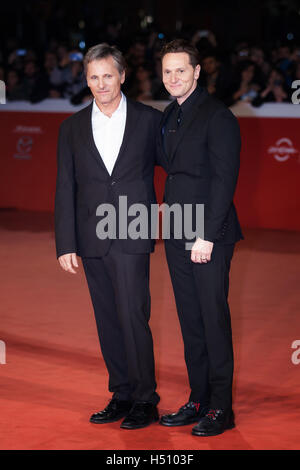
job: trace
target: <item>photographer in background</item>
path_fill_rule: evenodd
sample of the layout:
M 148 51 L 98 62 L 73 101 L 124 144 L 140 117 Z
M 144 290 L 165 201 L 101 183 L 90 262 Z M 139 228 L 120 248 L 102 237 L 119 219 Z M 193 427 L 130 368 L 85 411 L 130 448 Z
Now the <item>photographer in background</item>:
M 10 69 L 7 74 L 5 84 L 6 82 L 6 97 L 7 101 L 12 101 L 25 100 L 26 96 L 25 91 L 18 72 L 14 69 Z
M 39 66 L 37 62 L 32 60 L 28 60 L 25 64 L 24 71 L 23 85 L 25 94 L 25 99 L 29 100 L 32 103 L 36 103 L 41 101 L 47 98 L 49 94 L 49 82 L 47 77 L 43 71 L 41 71 Z
M 62 75 L 63 83 L 63 97 L 70 98 L 85 89 L 87 85 L 84 73 L 83 64 L 83 54 L 77 51 L 72 51 L 69 55 L 69 64 L 65 67 Z
M 205 87 L 209 94 L 225 102 L 228 97 L 232 79 L 230 73 L 226 70 L 224 65 L 218 60 L 217 54 L 215 51 L 211 50 L 202 55 L 201 62 L 201 73 L 199 81 L 200 85 Z
M 255 79 L 255 64 L 248 60 L 243 60 L 237 65 L 235 77 L 232 87 L 231 92 L 226 100 L 227 106 L 231 106 L 239 101 L 243 101 L 251 103 L 253 99 L 257 96 L 260 89 L 260 85 Z
M 289 102 L 289 91 L 285 83 L 285 77 L 280 69 L 273 68 L 270 73 L 267 84 L 266 88 L 262 91 L 253 99 L 252 104 L 253 106 L 258 107 L 267 102 L 275 102 L 279 103 L 284 102 Z

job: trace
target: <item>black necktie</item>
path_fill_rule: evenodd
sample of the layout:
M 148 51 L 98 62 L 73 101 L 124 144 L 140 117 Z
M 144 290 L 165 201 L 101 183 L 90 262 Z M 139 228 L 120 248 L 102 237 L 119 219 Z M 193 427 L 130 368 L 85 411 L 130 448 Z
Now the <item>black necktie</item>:
M 179 105 L 177 111 L 176 116 L 177 124 L 177 128 L 179 127 L 182 119 L 182 110 L 180 106 Z
M 179 129 L 182 119 L 182 110 L 180 106 L 177 106 L 170 117 L 170 121 L 167 126 L 167 131 L 164 137 L 164 145 L 167 156 L 170 157 L 172 154 L 173 148 L 176 143 L 176 133 Z

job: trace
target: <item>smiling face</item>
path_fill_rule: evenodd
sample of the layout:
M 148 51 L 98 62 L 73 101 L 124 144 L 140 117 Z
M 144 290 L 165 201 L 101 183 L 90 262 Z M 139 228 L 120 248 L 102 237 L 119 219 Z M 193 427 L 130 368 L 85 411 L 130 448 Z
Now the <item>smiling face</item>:
M 177 98 L 178 103 L 182 104 L 189 95 L 195 90 L 200 73 L 200 65 L 196 65 L 195 69 L 190 63 L 189 53 L 184 52 L 177 52 L 175 53 L 167 53 L 162 59 L 162 76 L 163 82 L 167 90 L 173 97 Z
M 110 56 L 105 58 L 91 61 L 87 66 L 87 71 L 86 75 L 87 83 L 94 97 L 99 108 L 104 107 L 113 107 L 119 103 L 121 84 L 123 84 L 125 80 L 125 73 L 124 71 L 120 74 L 115 61 L 112 56 Z

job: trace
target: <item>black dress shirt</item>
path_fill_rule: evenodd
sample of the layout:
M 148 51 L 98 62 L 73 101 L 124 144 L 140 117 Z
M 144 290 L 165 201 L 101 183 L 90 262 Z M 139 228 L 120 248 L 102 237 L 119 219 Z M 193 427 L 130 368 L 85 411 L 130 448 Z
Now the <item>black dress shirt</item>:
M 176 100 L 176 102 L 172 111 L 171 111 L 165 124 L 164 131 L 163 139 L 164 147 L 166 154 L 168 158 L 172 155 L 173 148 L 181 128 L 182 124 L 190 112 L 200 93 L 202 93 L 202 88 L 198 86 L 191 94 L 180 106 Z

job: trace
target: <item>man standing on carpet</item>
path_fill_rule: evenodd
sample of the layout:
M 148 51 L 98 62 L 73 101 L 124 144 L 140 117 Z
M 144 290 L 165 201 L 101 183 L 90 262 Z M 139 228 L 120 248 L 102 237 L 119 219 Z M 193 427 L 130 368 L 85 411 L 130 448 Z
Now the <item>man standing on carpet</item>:
M 192 430 L 193 435 L 204 436 L 215 435 L 234 427 L 232 404 L 233 353 L 230 314 L 228 303 L 229 274 L 230 264 L 236 242 L 243 238 L 233 201 L 239 170 L 240 136 L 238 122 L 229 109 L 218 100 L 210 96 L 206 90 L 197 86 L 200 70 L 197 50 L 184 40 L 176 40 L 166 44 L 161 53 L 163 82 L 168 92 L 176 99 L 165 109 L 159 135 L 159 159 L 168 174 L 165 189 L 165 203 L 170 206 L 176 203 L 184 209 L 184 204 L 191 204 L 194 211 L 196 204 L 204 204 L 204 236 L 193 240 L 191 252 L 186 249 L 187 239 L 174 236 L 165 240 L 165 248 L 184 344 L 185 357 L 191 390 L 189 401 L 175 413 L 162 416 L 160 423 L 166 426 L 179 426 L 199 422 Z
M 109 374 L 109 389 L 114 395 L 105 409 L 91 416 L 90 421 L 94 423 L 106 423 L 116 421 L 124 417 L 121 427 L 125 429 L 142 428 L 158 420 L 157 404 L 160 400 L 156 390 L 152 336 L 148 323 L 150 315 L 149 271 L 149 257 L 154 248 L 154 243 L 150 236 L 146 239 L 122 237 L 101 237 L 96 229 L 104 218 L 105 210 L 101 210 L 101 204 L 111 204 L 116 212 L 116 221 L 119 221 L 119 196 L 126 196 L 128 206 L 141 201 L 148 206 L 156 202 L 153 179 L 156 148 L 155 144 L 161 113 L 148 106 L 127 99 L 120 90 L 125 78 L 125 66 L 121 52 L 113 46 L 100 44 L 89 49 L 84 60 L 87 82 L 94 97 L 93 102 L 64 121 L 60 128 L 58 146 L 58 167 L 55 206 L 55 226 L 57 257 L 62 268 L 68 272 L 75 273 L 78 266 L 76 255 L 81 256 L 94 310 L 102 352 Z

